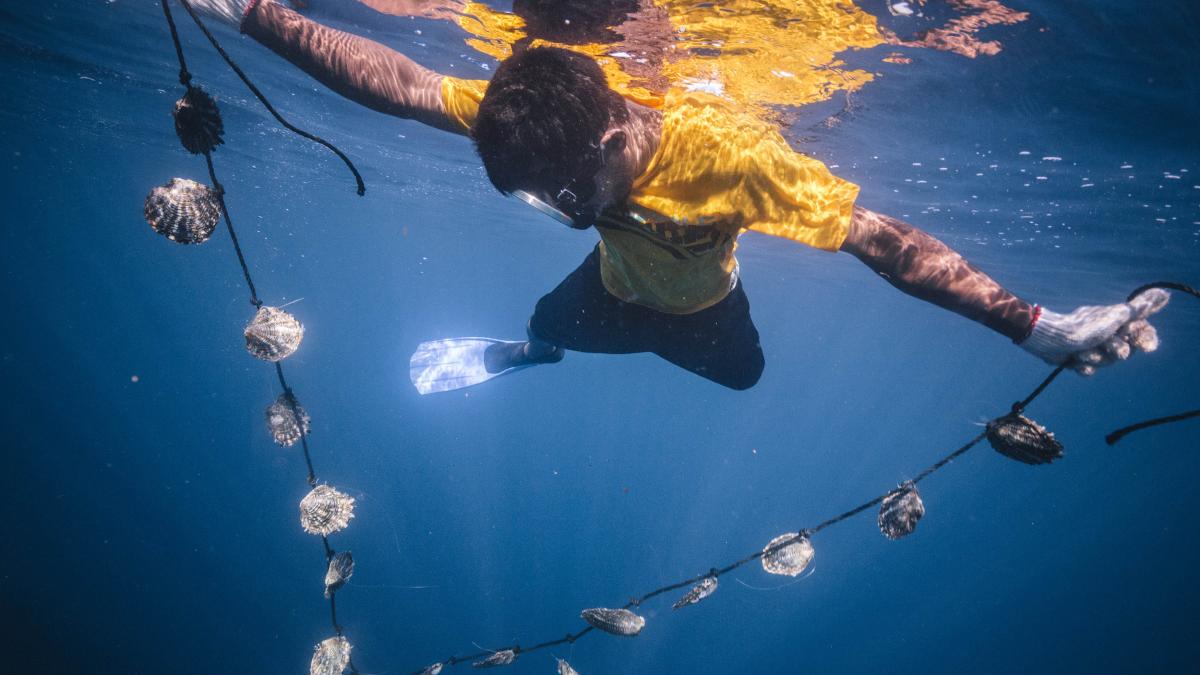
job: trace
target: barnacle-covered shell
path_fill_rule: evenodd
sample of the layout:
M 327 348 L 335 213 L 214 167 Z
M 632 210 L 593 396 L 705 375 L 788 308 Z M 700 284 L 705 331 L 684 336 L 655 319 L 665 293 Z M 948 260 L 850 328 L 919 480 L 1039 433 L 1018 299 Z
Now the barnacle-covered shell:
M 761 557 L 761 563 L 764 570 L 769 573 L 778 575 L 797 576 L 809 565 L 815 555 L 815 551 L 808 536 L 797 533 L 786 533 L 771 540 L 766 546 Z M 792 543 L 776 548 L 785 542 L 793 539 Z
M 890 540 L 897 540 L 913 532 L 918 522 L 925 512 L 923 502 L 915 485 L 911 482 L 907 482 L 883 498 L 877 520 L 878 526 L 883 535 Z
M 579 673 L 566 661 L 562 659 L 557 659 L 557 675 L 579 675 Z
M 302 341 L 304 330 L 300 322 L 292 315 L 278 308 L 267 306 L 261 306 L 255 316 L 245 329 L 244 333 L 248 352 L 257 358 L 272 362 L 278 362 L 294 353 Z
M 987 438 L 994 449 L 1009 458 L 1028 464 L 1035 465 L 1049 463 L 1063 456 L 1063 447 L 1053 434 L 1037 423 L 1019 414 L 1014 413 L 989 422 L 987 429 Z
M 509 665 L 515 661 L 517 655 L 514 650 L 510 649 L 500 651 L 496 652 L 490 656 L 480 661 L 472 663 L 472 666 L 476 668 L 488 668 Z
M 592 608 L 581 611 L 581 617 L 594 627 L 614 635 L 625 636 L 636 636 L 645 626 L 645 618 L 625 609 Z
M 718 580 L 716 576 L 707 576 L 694 586 L 682 597 L 672 605 L 673 609 L 677 610 L 688 605 L 695 604 L 703 600 L 711 595 L 717 590 L 718 584 Z
M 352 518 L 355 499 L 346 495 L 327 485 L 318 485 L 303 498 L 300 504 L 300 519 L 303 529 L 310 534 L 325 536 L 344 529 Z
M 444 663 L 439 662 L 428 666 L 421 671 L 421 675 L 440 675 L 444 667 Z
M 284 447 L 290 447 L 310 432 L 310 417 L 291 392 L 285 392 L 266 408 L 265 415 L 268 429 L 275 442 Z
M 144 217 L 154 230 L 172 241 L 182 244 L 203 243 L 209 239 L 220 218 L 220 206 L 216 193 L 205 185 L 189 179 L 173 178 L 166 184 L 153 188 L 144 202 Z
M 223 124 L 217 105 L 211 96 L 199 87 L 193 86 L 176 102 L 173 112 L 176 132 L 184 148 L 195 155 L 211 151 L 218 145 L 222 144 Z
M 325 597 L 329 598 L 350 579 L 354 571 L 355 564 L 350 551 L 344 551 L 336 554 L 330 559 L 325 578 Z
M 336 636 L 323 641 L 315 647 L 315 651 L 310 664 L 310 675 L 341 675 L 349 665 L 351 646 L 347 639 L 342 636 Z

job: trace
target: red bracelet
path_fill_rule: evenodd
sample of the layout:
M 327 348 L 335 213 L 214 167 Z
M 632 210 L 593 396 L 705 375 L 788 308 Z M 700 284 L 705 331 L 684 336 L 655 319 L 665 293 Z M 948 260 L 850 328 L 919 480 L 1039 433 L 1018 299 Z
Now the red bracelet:
M 1019 344 L 1028 339 L 1032 334 L 1043 312 L 1043 308 L 1039 305 L 1035 304 L 1033 308 L 1033 317 L 1029 326 L 1022 336 L 1014 341 L 1014 343 Z

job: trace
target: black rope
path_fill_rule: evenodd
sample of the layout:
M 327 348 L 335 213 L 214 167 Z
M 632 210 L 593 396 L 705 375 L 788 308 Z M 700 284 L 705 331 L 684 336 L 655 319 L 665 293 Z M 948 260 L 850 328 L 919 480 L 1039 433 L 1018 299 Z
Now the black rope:
M 853 517 L 879 504 L 888 497 L 906 489 L 901 486 L 809 528 L 802 528 L 796 533 L 771 546 L 748 555 L 720 568 L 712 568 L 708 572 L 658 588 L 630 600 L 623 607 L 628 610 L 660 595 L 692 586 L 710 577 L 714 578 L 722 576 L 745 565 L 793 544 L 802 539 L 808 538 L 820 531 Z M 521 648 L 514 646 L 501 649 L 451 657 L 440 662 L 445 666 L 452 666 L 488 656 L 498 651 L 510 649 L 517 653 L 525 653 L 574 642 L 595 629 L 589 626 L 580 631 L 562 638 L 537 644 L 531 647 Z M 925 479 L 974 447 L 988 435 L 985 430 L 923 471 L 910 481 L 913 485 Z M 1013 411 L 1022 410 L 1040 396 L 1065 367 L 1058 367 L 1046 378 L 1022 401 L 1013 405 Z M 412 675 L 421 675 L 423 669 L 412 671 Z
M 339 149 L 335 145 L 316 135 L 296 127 L 286 120 L 273 106 L 266 97 L 250 80 L 232 58 L 228 54 L 208 29 L 191 6 L 188 0 L 178 0 L 212 45 L 229 66 L 277 121 L 288 130 L 300 136 L 324 146 L 340 158 L 352 173 L 356 182 L 356 191 L 359 196 L 365 195 L 365 184 L 359 172 L 351 160 Z M 176 36 L 176 45 L 180 44 Z M 173 37 L 175 35 L 172 22 Z
M 256 307 L 264 306 L 258 294 L 238 239 L 225 199 L 225 191 L 217 176 L 210 151 L 205 151 L 204 155 L 209 176 L 250 295 L 250 301 Z M 274 363 L 277 377 L 298 427 L 307 469 L 307 483 L 315 488 L 317 481 L 307 441 L 307 432 L 298 402 L 286 379 L 281 362 Z M 297 133 L 312 138 L 334 150 L 350 167 L 358 181 L 360 196 L 364 190 L 361 178 L 347 158 L 326 142 L 296 129 L 287 124 L 245 77 L 208 32 L 185 0 L 180 1 L 196 22 L 242 79 L 281 122 Z M 169 0 L 160 0 L 180 65 L 180 81 L 190 92 L 192 76 L 187 68 L 182 44 L 169 5 Z M 337 618 L 335 593 L 329 593 L 330 622 L 337 637 L 344 637 L 343 630 Z M 321 539 L 327 565 L 337 555 L 325 535 Z M 355 675 L 359 672 L 351 658 L 348 663 L 351 675 Z

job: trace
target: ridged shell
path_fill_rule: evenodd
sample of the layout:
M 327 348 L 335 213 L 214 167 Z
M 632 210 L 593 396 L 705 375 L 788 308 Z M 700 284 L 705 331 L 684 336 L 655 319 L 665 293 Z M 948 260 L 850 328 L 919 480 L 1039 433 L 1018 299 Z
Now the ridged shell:
M 195 155 L 211 151 L 223 142 L 223 123 L 217 106 L 212 97 L 199 87 L 193 86 L 176 102 L 173 112 L 176 132 L 184 148 Z
M 290 447 L 300 440 L 303 430 L 303 435 L 308 435 L 310 431 L 310 417 L 292 394 L 285 392 L 266 408 L 265 415 L 268 429 L 275 442 L 283 447 Z
M 707 576 L 689 590 L 685 595 L 672 605 L 672 608 L 676 610 L 689 605 L 695 604 L 705 599 L 711 595 L 717 590 L 718 584 L 718 579 L 714 576 Z
M 440 675 L 445 665 L 439 662 L 426 667 L 421 671 L 421 675 Z
M 631 637 L 638 635 L 645 625 L 645 618 L 626 609 L 592 608 L 581 611 L 581 617 L 594 627 L 614 635 Z
M 579 675 L 579 673 L 566 661 L 562 659 L 557 659 L 557 675 Z
M 352 577 L 355 565 L 352 555 L 350 551 L 344 551 L 338 553 L 331 558 L 329 562 L 324 582 L 325 586 L 324 596 L 329 598 Z
M 310 665 L 310 675 L 342 675 L 349 664 L 351 645 L 345 637 L 337 636 L 325 640 L 316 646 Z
M 1049 463 L 1063 456 L 1063 445 L 1055 439 L 1054 434 L 1030 419 L 1018 414 L 1011 414 L 989 422 L 987 429 L 987 438 L 994 449 L 1005 456 L 1020 462 L 1032 465 Z
M 295 353 L 303 338 L 304 330 L 300 322 L 292 315 L 278 308 L 262 305 L 245 329 L 244 334 L 248 351 L 257 358 L 271 362 L 277 362 Z
M 154 230 L 172 241 L 182 244 L 203 243 L 211 237 L 221 215 L 220 206 L 216 193 L 203 184 L 185 178 L 173 178 L 166 184 L 153 188 L 144 202 L 144 217 Z
M 807 536 L 802 536 L 798 533 L 786 533 L 771 540 L 764 549 L 761 559 L 762 566 L 765 571 L 772 574 L 792 576 L 799 576 L 811 562 L 815 554 L 815 550 Z M 772 549 L 786 541 L 800 537 L 791 543 L 774 550 Z
M 355 499 L 346 495 L 327 485 L 319 485 L 304 497 L 300 504 L 300 521 L 304 530 L 311 534 L 326 536 L 346 528 L 353 515 Z
M 889 494 L 883 499 L 877 519 L 878 526 L 882 534 L 890 540 L 897 540 L 913 532 L 918 522 L 925 513 L 925 508 L 915 484 L 910 482 L 902 485 L 895 491 Z
M 509 665 L 515 661 L 517 655 L 513 650 L 508 649 L 496 652 L 487 658 L 472 664 L 476 668 L 488 668 Z

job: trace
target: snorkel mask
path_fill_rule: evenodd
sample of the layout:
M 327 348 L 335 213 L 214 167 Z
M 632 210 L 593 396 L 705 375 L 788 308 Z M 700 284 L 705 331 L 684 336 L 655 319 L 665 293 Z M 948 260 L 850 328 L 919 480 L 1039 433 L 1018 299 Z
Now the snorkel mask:
M 510 194 L 529 205 L 541 213 L 552 218 L 559 223 L 574 229 L 584 230 L 592 227 L 601 209 L 586 205 L 597 192 L 596 176 L 605 166 L 603 151 L 598 144 L 593 144 L 593 150 L 598 166 L 588 179 L 573 178 L 560 188 L 553 198 L 553 205 L 525 190 L 514 190 Z

